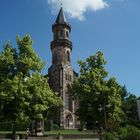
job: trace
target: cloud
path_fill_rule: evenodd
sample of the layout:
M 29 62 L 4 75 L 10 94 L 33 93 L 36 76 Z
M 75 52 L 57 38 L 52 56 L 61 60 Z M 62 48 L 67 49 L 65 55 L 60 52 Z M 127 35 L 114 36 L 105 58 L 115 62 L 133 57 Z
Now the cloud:
M 85 18 L 84 13 L 88 11 L 95 11 L 103 9 L 108 7 L 109 6 L 107 2 L 104 0 L 64 0 L 62 1 L 63 3 L 63 8 L 66 13 L 72 18 L 76 18 L 80 20 L 84 20 Z M 48 0 L 48 4 L 51 6 L 53 14 L 54 13 L 56 13 L 60 7 L 60 4 L 61 0 Z

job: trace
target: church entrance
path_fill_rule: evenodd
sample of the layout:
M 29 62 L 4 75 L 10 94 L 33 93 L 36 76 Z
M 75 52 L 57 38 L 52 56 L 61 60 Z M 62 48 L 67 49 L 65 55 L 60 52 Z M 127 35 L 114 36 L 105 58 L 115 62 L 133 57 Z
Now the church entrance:
M 66 121 L 65 119 L 66 125 L 66 129 L 74 129 L 74 124 L 72 114 L 68 114 L 66 117 Z

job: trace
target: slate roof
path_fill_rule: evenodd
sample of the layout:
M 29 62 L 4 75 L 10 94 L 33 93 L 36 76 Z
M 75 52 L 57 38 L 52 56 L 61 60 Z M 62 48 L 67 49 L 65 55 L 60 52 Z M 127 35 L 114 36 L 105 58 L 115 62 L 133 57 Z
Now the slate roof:
M 63 11 L 63 10 L 62 6 L 61 8 L 58 15 L 56 20 L 55 23 L 58 24 L 62 24 L 67 22 L 66 18 Z

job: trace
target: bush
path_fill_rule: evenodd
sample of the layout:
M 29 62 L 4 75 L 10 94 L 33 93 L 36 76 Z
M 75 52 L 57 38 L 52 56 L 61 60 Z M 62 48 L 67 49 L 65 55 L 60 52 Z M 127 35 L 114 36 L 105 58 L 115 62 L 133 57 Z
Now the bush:
M 47 131 L 51 131 L 53 128 L 53 121 L 51 120 L 46 120 L 48 121 L 44 121 L 44 130 Z
M 53 130 L 59 130 L 59 125 L 55 124 L 53 124 Z
M 128 134 L 127 129 L 128 128 L 120 128 L 118 133 L 120 140 L 125 140 Z
M 12 123 L 8 122 L 1 122 L 0 125 L 0 131 L 11 131 L 12 129 Z
M 26 131 L 26 129 L 30 127 L 31 123 L 30 121 L 27 121 L 23 122 L 18 122 L 15 124 L 17 132 L 18 131 Z
M 126 126 L 126 128 L 122 128 L 120 129 L 118 135 L 119 133 L 119 136 L 120 140 L 140 140 L 140 130 L 133 126 Z
M 106 132 L 104 135 L 104 140 L 115 140 L 115 138 L 114 134 L 110 133 L 111 132 Z
M 17 122 L 15 123 L 15 127 L 17 131 L 26 131 L 26 127 L 27 129 L 29 127 L 31 122 L 30 121 L 26 121 L 24 122 Z M 12 129 L 12 122 L 1 122 L 0 125 L 0 131 L 11 131 Z
M 136 127 L 128 126 L 127 129 L 128 133 L 127 138 L 127 140 L 140 140 L 140 132 Z

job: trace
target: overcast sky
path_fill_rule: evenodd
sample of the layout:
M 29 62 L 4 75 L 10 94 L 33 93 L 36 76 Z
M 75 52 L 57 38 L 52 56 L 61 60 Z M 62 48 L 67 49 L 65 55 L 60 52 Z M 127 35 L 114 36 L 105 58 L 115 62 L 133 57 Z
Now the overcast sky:
M 98 51 L 103 51 L 105 58 L 107 61 L 106 69 L 109 71 L 109 76 L 115 76 L 120 84 L 126 85 L 128 91 L 140 97 L 140 13 L 140 0 L 4 0 L 0 0 L 0 50 L 2 50 L 3 45 L 6 41 L 10 40 L 15 48 L 16 46 L 16 36 L 19 35 L 23 36 L 29 33 L 34 41 L 33 47 L 40 57 L 47 63 L 44 70 L 43 69 L 43 74 L 48 74 L 47 69 L 51 64 L 51 60 L 50 41 L 52 41 L 52 32 L 51 27 L 55 20 L 61 5 L 61 1 L 62 1 L 64 10 L 68 21 L 72 28 L 71 39 L 73 43 L 72 62 L 74 68 L 78 73 L 79 69 L 77 62 L 79 60 L 84 60 L 90 55 L 94 54 Z

